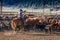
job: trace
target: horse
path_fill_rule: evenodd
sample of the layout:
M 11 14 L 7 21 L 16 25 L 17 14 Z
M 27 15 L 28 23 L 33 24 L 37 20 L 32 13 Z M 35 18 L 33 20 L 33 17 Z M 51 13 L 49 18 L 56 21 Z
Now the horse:
M 16 30 L 20 31 L 18 30 L 24 31 L 25 27 L 24 28 L 24 24 L 21 19 L 17 17 L 13 17 L 10 24 L 11 24 L 11 28 L 16 31 Z M 27 15 L 24 14 L 23 17 L 23 19 L 26 19 L 28 18 Z M 26 20 L 22 20 L 24 21 Z
M 23 31 L 24 29 L 24 28 L 23 24 L 21 20 L 17 18 L 13 18 L 11 21 L 11 25 L 12 29 L 16 31 L 16 30 L 20 31 L 19 30 Z

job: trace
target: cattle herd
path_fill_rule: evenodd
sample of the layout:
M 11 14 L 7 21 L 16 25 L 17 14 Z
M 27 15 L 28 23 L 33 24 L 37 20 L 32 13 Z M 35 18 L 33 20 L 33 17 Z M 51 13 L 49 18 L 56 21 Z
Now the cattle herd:
M 1 32 L 3 30 L 8 30 L 21 31 L 32 31 L 30 30 L 34 31 L 38 32 L 36 31 L 40 32 L 44 32 L 48 33 L 49 31 L 49 33 L 56 32 L 60 32 L 60 15 L 47 15 L 39 16 L 29 15 L 25 14 L 23 17 L 24 21 L 22 23 L 22 19 L 21 21 L 17 16 L 13 17 L 8 18 L 10 17 L 5 17 L 5 20 L 4 18 L 0 16 L 0 28 Z

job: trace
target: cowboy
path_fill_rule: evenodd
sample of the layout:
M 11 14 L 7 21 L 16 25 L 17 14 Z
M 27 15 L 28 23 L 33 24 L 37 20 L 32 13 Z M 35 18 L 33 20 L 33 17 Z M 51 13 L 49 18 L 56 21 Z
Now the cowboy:
M 25 10 L 24 12 L 21 8 L 18 14 L 18 16 L 23 23 L 24 23 L 24 20 L 23 15 L 25 14 Z
M 22 15 L 23 11 L 21 8 L 18 13 L 18 17 L 21 18 L 22 18 L 22 17 L 23 13 Z

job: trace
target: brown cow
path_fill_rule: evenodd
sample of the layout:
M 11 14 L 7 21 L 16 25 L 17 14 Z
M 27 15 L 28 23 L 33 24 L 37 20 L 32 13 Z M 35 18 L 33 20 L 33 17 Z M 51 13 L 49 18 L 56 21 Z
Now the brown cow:
M 56 19 L 56 23 L 57 25 L 56 29 L 58 30 L 59 29 L 60 31 L 60 19 Z
M 30 17 L 26 19 L 26 24 L 29 25 L 25 28 L 29 27 L 27 28 L 34 29 L 35 24 L 39 22 L 40 20 L 40 19 L 36 17 L 32 18 Z

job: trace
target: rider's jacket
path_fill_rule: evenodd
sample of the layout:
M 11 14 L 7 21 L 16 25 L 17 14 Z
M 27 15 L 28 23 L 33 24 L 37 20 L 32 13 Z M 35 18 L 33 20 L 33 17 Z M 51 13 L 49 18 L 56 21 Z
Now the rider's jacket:
M 18 13 L 18 17 L 21 18 L 22 18 L 24 13 L 22 12 L 24 11 L 19 11 Z

